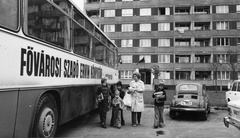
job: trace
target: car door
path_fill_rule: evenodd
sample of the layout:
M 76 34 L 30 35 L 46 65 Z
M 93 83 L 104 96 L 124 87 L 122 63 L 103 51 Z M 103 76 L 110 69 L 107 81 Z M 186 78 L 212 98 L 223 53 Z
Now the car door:
M 240 99 L 240 82 L 236 81 L 232 84 L 232 88 L 228 91 L 226 93 L 226 98 L 228 102 L 234 100 Z

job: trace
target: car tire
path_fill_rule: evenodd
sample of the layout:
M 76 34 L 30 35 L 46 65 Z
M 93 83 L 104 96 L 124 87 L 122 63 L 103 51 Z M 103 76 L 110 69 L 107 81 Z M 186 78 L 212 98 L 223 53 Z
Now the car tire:
M 50 138 L 54 137 L 58 124 L 58 111 L 56 102 L 54 98 L 51 94 L 45 94 L 41 96 L 37 105 L 36 115 L 35 117 L 33 129 L 33 137 Z
M 171 111 L 169 112 L 170 118 L 175 119 L 176 117 L 176 111 Z
M 208 110 L 207 110 L 203 112 L 202 112 L 201 116 L 201 120 L 206 121 L 208 116 Z

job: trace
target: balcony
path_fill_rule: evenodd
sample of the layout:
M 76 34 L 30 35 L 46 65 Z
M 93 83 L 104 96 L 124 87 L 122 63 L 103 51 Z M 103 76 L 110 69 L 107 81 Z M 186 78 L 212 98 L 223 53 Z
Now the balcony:
M 186 15 L 190 14 L 190 7 L 175 7 L 175 15 Z
M 194 9 L 194 14 L 210 14 L 210 6 L 195 6 Z

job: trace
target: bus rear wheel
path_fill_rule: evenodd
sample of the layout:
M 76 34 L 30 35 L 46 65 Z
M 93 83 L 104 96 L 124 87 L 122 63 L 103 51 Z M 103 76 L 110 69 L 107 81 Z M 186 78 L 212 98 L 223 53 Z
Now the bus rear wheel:
M 54 137 L 57 128 L 58 122 L 58 111 L 56 102 L 54 98 L 51 94 L 44 94 L 40 99 L 38 103 L 37 108 L 36 115 L 34 123 L 33 135 L 34 137 L 38 137 L 49 138 Z

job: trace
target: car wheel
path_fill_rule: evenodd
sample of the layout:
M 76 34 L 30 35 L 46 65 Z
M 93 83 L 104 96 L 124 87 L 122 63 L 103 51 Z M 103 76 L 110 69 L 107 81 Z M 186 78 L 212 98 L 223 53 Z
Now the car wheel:
M 208 110 L 207 110 L 203 112 L 201 118 L 203 121 L 207 120 L 208 112 Z
M 174 119 L 176 118 L 176 111 L 170 111 L 170 113 L 169 113 L 171 118 Z
M 49 138 L 54 137 L 57 128 L 58 122 L 58 114 L 57 105 L 55 100 L 51 94 L 44 94 L 40 99 L 37 106 L 36 115 L 33 128 L 33 135 L 34 137 L 38 137 Z

